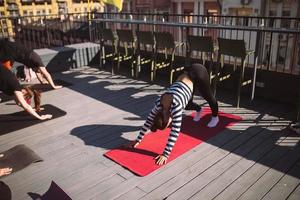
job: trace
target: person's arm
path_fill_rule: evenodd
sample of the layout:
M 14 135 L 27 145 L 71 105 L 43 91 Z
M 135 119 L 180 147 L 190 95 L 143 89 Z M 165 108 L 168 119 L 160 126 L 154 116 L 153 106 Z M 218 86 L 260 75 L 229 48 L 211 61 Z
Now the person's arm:
M 174 106 L 172 109 L 172 121 L 170 134 L 165 148 L 163 154 L 159 155 L 155 158 L 156 160 L 156 164 L 161 165 L 166 164 L 168 158 L 178 138 L 181 127 L 182 122 L 182 118 L 183 108 L 180 106 Z
M 45 115 L 41 115 L 41 116 L 37 113 L 36 112 L 25 100 L 21 91 L 16 91 L 14 92 L 15 94 L 16 100 L 17 100 L 26 112 L 27 112 L 36 118 L 41 120 L 50 119 L 52 118 L 52 115 L 49 114 Z
M 55 89 L 59 89 L 63 87 L 61 86 L 59 86 L 55 85 L 51 76 L 47 70 L 46 67 L 39 67 L 39 69 L 41 73 L 46 79 L 51 86 Z
M 182 117 L 182 112 L 183 112 L 181 108 L 178 108 L 178 110 L 172 110 L 172 121 L 170 134 L 165 148 L 163 154 L 165 156 L 168 158 L 176 142 L 179 135 L 180 129 L 181 129 Z
M 161 108 L 160 101 L 156 101 L 156 103 L 154 107 L 151 111 L 146 120 L 146 121 L 142 127 L 136 140 L 139 144 L 140 143 L 146 133 L 150 128 L 153 124 L 153 121 L 159 110 L 161 110 Z

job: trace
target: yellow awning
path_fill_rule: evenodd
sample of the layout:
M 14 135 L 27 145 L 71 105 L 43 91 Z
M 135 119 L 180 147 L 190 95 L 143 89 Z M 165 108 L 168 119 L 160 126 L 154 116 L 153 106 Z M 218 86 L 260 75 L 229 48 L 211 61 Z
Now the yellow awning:
M 122 9 L 123 4 L 123 0 L 103 0 L 103 2 L 109 4 L 113 5 L 118 8 L 119 13 Z

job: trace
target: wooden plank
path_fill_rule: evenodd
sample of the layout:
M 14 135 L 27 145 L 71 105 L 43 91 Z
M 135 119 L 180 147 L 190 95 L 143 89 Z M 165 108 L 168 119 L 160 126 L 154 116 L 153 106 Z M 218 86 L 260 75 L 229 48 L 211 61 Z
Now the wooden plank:
M 280 134 L 276 134 L 276 136 L 272 134 L 272 137 L 267 141 L 256 147 L 250 154 L 246 155 L 239 161 L 234 165 L 207 185 L 202 189 L 200 189 L 197 193 L 193 195 L 190 199 L 213 199 L 217 194 L 216 190 L 217 191 L 221 191 L 225 189 L 231 182 L 237 178 L 253 165 L 266 154 L 272 151 L 275 151 L 278 144 L 274 145 L 277 143 L 284 142 L 284 139 L 279 142 L 278 141 L 280 137 L 284 136 L 285 132 Z M 277 156 L 285 155 L 283 154 L 287 151 L 283 151 L 283 152 Z M 267 163 L 262 163 L 265 164 L 269 164 Z
M 300 184 L 298 184 L 298 185 L 295 189 L 290 195 L 287 199 L 288 200 L 299 200 L 300 198 Z
M 255 135 L 251 137 L 246 139 L 242 138 L 240 140 L 236 140 L 237 144 L 230 146 L 226 147 L 222 147 L 217 151 L 223 154 L 223 156 L 218 155 L 210 154 L 208 159 L 201 161 L 191 168 L 187 168 L 184 172 L 178 175 L 172 180 L 166 183 L 167 188 L 169 189 L 167 193 L 164 192 L 167 190 L 163 190 L 164 196 L 161 197 L 168 197 L 168 199 L 186 199 L 192 196 L 199 190 L 203 188 L 208 184 L 215 179 L 225 171 L 231 167 L 243 157 L 241 156 L 245 156 L 259 145 L 264 141 L 273 142 L 268 139 L 271 136 L 261 129 Z M 164 187 L 160 187 L 155 191 L 151 192 L 154 196 L 160 193 Z M 149 197 L 146 199 L 151 199 L 151 196 L 149 192 Z M 250 130 L 245 135 L 251 134 Z M 186 181 L 181 182 L 182 179 Z
M 234 181 L 233 183 L 223 190 L 219 190 L 219 194 L 216 193 L 217 196 L 214 198 L 217 200 L 232 199 L 236 199 L 243 193 L 263 175 L 272 166 L 288 151 L 288 149 L 277 146 L 270 152 L 257 162 L 248 170 Z M 266 163 L 268 164 L 263 164 Z
M 79 200 L 84 199 L 92 199 L 94 195 L 100 192 L 100 193 L 109 189 L 120 183 L 124 182 L 125 179 L 118 175 L 114 175 L 114 176 L 110 178 L 99 183 L 99 182 L 96 183 L 98 184 L 85 190 L 78 194 L 74 194 L 74 200 L 77 199 Z M 104 200 L 106 198 L 100 197 L 99 200 L 102 199 Z
M 140 197 L 145 195 L 146 193 L 140 189 L 136 187 L 133 188 L 133 189 L 117 198 L 115 199 L 118 200 L 138 200 L 139 198 Z
M 300 183 L 300 178 L 299 180 L 300 174 L 300 165 L 294 165 L 292 169 L 288 171 L 280 181 L 265 195 L 263 199 L 270 199 L 275 200 L 286 199 Z M 299 198 L 300 200 L 300 195 Z
M 240 199 L 259 199 L 263 197 L 268 191 L 272 189 L 272 188 L 283 176 L 300 157 L 300 146 L 298 146 L 294 149 L 292 149 L 290 153 L 279 161 L 273 168 L 269 170 L 254 184 L 244 193 L 240 196 Z

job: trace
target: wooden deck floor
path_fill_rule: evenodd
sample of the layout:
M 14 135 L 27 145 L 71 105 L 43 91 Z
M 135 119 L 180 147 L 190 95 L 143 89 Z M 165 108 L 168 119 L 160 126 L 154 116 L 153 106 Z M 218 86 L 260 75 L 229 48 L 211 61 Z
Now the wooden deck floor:
M 299 135 L 294 134 L 286 128 L 294 114 L 294 108 L 292 107 L 264 100 L 257 100 L 251 104 L 243 100 L 242 108 L 237 109 L 230 104 L 233 96 L 219 93 L 219 105 L 221 111 L 242 116 L 244 120 L 231 128 L 224 131 L 151 174 L 145 177 L 139 177 L 104 157 L 103 153 L 136 137 L 139 129 L 152 106 L 154 100 L 165 87 L 118 75 L 112 76 L 107 72 L 87 67 L 79 70 L 55 74 L 53 76 L 75 84 L 71 87 L 43 93 L 43 103 L 53 105 L 67 112 L 66 116 L 37 124 L 30 127 L 5 134 L 0 136 L 0 152 L 8 149 L 18 144 L 25 144 L 43 158 L 43 162 L 33 164 L 26 168 L 2 179 L 12 190 L 13 200 L 31 199 L 28 193 L 43 194 L 49 187 L 53 179 L 73 200 L 101 199 L 105 200 L 112 199 L 124 200 L 145 199 L 153 200 L 158 199 L 178 200 L 189 199 L 205 200 L 210 199 L 228 200 L 237 199 L 279 199 L 300 200 L 300 154 Z M 8 103 L 0 103 L 0 114 L 13 113 L 22 110 Z M 201 103 L 206 103 L 198 96 L 197 101 Z

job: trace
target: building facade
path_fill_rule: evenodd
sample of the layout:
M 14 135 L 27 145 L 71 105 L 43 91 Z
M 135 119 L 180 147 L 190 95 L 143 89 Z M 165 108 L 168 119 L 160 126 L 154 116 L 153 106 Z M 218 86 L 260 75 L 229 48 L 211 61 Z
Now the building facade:
M 102 12 L 104 7 L 102 3 L 99 3 L 99 1 L 93 0 L 87 1 L 89 0 L 0 0 L 0 17 L 5 17 L 3 16 L 10 17 L 26 16 L 41 15 L 47 15 L 67 13 L 82 12 L 87 12 L 90 7 L 90 10 L 95 10 Z

